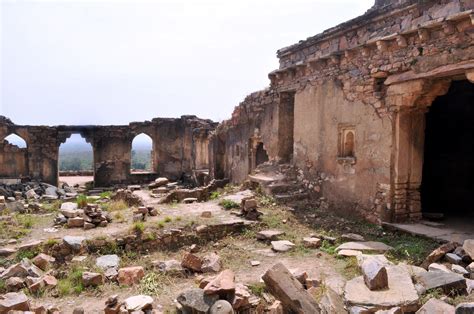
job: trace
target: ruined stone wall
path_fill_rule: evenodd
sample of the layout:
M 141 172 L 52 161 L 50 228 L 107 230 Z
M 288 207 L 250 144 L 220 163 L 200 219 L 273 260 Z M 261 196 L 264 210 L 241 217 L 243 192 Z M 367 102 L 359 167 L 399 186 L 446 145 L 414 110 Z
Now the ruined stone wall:
M 58 176 L 58 157 L 60 144 L 65 142 L 73 133 L 79 134 L 92 145 L 94 158 L 94 182 L 96 186 L 108 186 L 116 184 L 124 184 L 148 182 L 159 176 L 165 176 L 173 180 L 180 179 L 183 174 L 191 176 L 196 164 L 194 151 L 202 151 L 202 147 L 207 141 L 207 134 L 215 128 L 217 124 L 209 120 L 203 120 L 193 116 L 184 116 L 177 119 L 158 118 L 144 122 L 134 122 L 129 125 L 115 126 L 59 126 L 53 127 L 16 125 L 6 118 L 0 118 L 0 140 L 13 133 L 17 134 L 27 142 L 27 148 L 22 151 L 24 158 L 19 157 L 20 152 L 12 153 L 8 146 L 0 146 L 0 177 L 7 178 L 25 176 L 52 184 L 57 184 Z M 152 155 L 153 165 L 152 173 L 130 173 L 132 140 L 141 133 L 147 134 L 153 141 Z M 200 167 L 208 166 L 207 154 L 200 153 L 198 163 Z M 202 134 L 202 140 L 194 141 L 194 134 Z M 196 150 L 195 145 L 200 146 Z
M 223 123 L 212 138 L 210 150 L 220 158 L 213 158 L 215 172 L 234 181 L 243 181 L 251 167 L 247 157 L 235 156 L 235 146 L 247 147 L 254 137 L 253 130 L 259 130 L 258 136 L 263 139 L 271 160 L 285 161 L 282 152 L 272 148 L 280 144 L 287 145 L 283 136 L 288 128 L 286 119 L 278 121 L 278 110 L 287 94 L 294 94 L 294 135 L 292 163 L 302 170 L 307 187 L 321 193 L 334 206 L 357 210 L 373 220 L 400 221 L 419 219 L 421 215 L 419 192 L 423 154 L 423 136 L 424 114 L 435 97 L 446 92 L 451 80 L 467 78 L 474 69 L 474 53 L 473 0 L 435 1 L 393 0 L 377 2 L 366 14 L 288 47 L 279 50 L 280 68 L 270 73 L 270 88 L 264 92 L 253 94 L 235 109 L 232 119 Z M 252 115 L 254 111 L 268 119 L 250 117 L 240 118 L 243 112 Z M 353 146 L 350 157 L 343 154 L 349 144 Z M 345 140 L 345 135 L 352 136 L 351 144 Z

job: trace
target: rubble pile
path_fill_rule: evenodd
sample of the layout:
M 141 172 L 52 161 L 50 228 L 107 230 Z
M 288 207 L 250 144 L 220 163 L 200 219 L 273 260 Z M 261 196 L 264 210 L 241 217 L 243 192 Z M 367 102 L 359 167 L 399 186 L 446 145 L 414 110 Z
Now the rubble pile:
M 113 220 L 110 216 L 107 211 L 102 211 L 98 204 L 88 204 L 82 209 L 78 208 L 77 203 L 66 202 L 61 205 L 60 213 L 57 216 L 55 220 L 55 225 L 65 225 L 69 228 L 83 228 L 87 230 L 98 227 L 105 227 Z
M 32 181 L 28 182 L 13 184 L 0 184 L 0 196 L 4 196 L 8 201 L 14 201 L 23 199 L 28 200 L 51 200 L 73 198 L 78 195 L 76 188 L 71 187 L 65 183 L 58 187 L 45 183 Z
M 133 194 L 132 190 L 128 189 L 119 189 L 112 195 L 111 200 L 116 201 L 120 201 L 120 200 L 124 201 L 127 205 L 131 207 L 135 206 L 135 207 L 144 205 L 143 204 L 143 200 L 138 196 L 134 194 Z

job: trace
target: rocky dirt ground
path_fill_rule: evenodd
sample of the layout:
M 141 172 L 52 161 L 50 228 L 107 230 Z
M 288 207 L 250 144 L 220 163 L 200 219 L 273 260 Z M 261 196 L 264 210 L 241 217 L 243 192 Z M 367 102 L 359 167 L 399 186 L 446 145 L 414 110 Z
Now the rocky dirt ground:
M 312 202 L 304 201 L 288 205 L 276 204 L 272 198 L 240 187 L 228 185 L 219 189 L 205 190 L 206 196 L 190 197 L 195 191 L 178 192 L 182 196 L 167 203 L 165 185 L 175 190 L 176 186 L 167 182 L 117 191 L 55 199 L 26 198 L 18 193 L 16 199 L 0 198 L 1 203 L 20 203 L 24 210 L 14 211 L 12 206 L 0 205 L 3 210 L 0 219 L 0 313 L 7 313 L 11 310 L 32 310 L 36 313 L 127 313 L 139 311 L 150 313 L 282 313 L 292 311 L 298 313 L 398 313 L 433 313 L 433 309 L 443 309 L 442 313 L 454 313 L 456 305 L 472 314 L 474 267 L 474 241 L 442 244 L 432 240 L 387 230 L 342 213 L 314 208 Z M 158 184 L 162 195 L 155 194 Z

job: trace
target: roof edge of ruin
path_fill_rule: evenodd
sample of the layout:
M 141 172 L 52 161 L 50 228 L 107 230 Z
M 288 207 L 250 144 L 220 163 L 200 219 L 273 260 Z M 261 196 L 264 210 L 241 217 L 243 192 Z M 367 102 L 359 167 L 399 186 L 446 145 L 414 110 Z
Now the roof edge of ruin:
M 350 27 L 360 27 L 369 23 L 381 15 L 387 14 L 392 14 L 394 9 L 401 9 L 410 7 L 414 4 L 418 4 L 418 0 L 407 0 L 400 3 L 391 3 L 382 6 L 375 4 L 363 14 L 354 18 L 339 24 L 313 36 L 307 38 L 296 43 L 277 50 L 277 57 L 280 58 L 286 55 L 305 48 L 336 35 L 346 32 Z

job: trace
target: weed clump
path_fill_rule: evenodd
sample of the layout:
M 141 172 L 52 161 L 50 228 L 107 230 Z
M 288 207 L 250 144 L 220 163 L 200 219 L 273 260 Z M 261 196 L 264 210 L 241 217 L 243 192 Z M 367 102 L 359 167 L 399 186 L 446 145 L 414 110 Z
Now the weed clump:
M 225 199 L 220 202 L 219 201 L 219 205 L 228 210 L 236 208 L 240 208 L 240 204 L 231 200 L 230 200 Z

